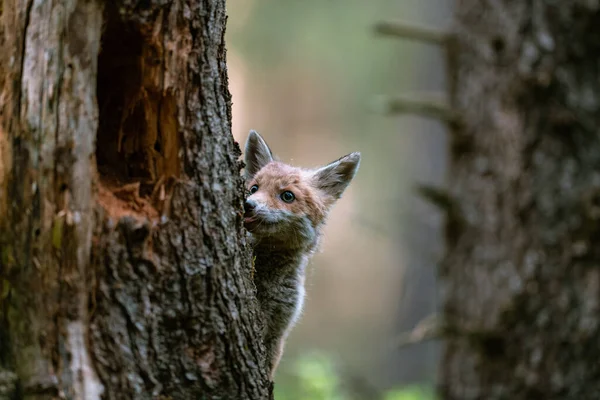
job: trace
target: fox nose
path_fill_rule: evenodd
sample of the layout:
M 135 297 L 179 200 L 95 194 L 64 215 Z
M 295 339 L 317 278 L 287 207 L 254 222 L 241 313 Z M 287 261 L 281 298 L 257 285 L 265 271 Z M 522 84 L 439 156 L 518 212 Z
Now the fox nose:
M 244 209 L 245 213 L 250 213 L 254 211 L 256 205 L 253 201 L 249 200 L 246 200 L 244 203 Z

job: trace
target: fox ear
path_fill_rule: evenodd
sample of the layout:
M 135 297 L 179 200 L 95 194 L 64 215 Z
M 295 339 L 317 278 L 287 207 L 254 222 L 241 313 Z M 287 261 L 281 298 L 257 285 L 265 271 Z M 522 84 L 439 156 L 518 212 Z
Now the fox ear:
M 245 168 L 245 173 L 246 179 L 252 178 L 260 169 L 273 160 L 272 153 L 265 140 L 255 131 L 251 130 L 247 139 L 245 147 L 245 156 L 244 161 L 246 165 Z
M 319 169 L 314 172 L 315 186 L 334 198 L 334 200 L 339 199 L 357 172 L 360 162 L 360 153 L 354 152 L 343 157 Z

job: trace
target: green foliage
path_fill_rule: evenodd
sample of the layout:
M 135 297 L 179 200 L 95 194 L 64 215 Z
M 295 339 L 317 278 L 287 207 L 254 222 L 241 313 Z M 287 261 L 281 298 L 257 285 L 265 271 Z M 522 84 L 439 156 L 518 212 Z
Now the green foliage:
M 311 353 L 298 358 L 293 367 L 293 374 L 296 379 L 277 379 L 275 387 L 275 400 L 378 400 L 376 399 L 359 399 L 352 393 L 346 393 L 331 358 L 321 353 Z M 431 386 L 409 385 L 382 394 L 381 400 L 436 400 L 436 394 Z
M 384 400 L 435 400 L 436 396 L 433 388 L 414 385 L 402 388 L 394 390 L 385 394 Z
M 339 388 L 339 379 L 334 369 L 334 365 L 328 357 L 318 353 L 313 353 L 299 358 L 294 365 L 294 374 L 298 380 L 291 382 L 285 382 L 288 384 L 283 386 L 275 385 L 275 398 L 278 400 L 298 400 L 302 399 L 321 400 L 345 400 L 341 394 Z
M 333 365 L 330 360 L 322 355 L 316 354 L 315 355 L 301 358 L 297 364 L 297 370 L 299 378 L 301 392 L 307 399 L 322 400 L 343 400 L 338 387 L 339 383 Z

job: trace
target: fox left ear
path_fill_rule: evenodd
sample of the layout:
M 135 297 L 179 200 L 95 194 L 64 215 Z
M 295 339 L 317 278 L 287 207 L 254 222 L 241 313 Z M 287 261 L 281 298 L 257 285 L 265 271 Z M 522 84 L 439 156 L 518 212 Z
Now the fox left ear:
M 354 152 L 343 157 L 319 169 L 314 172 L 315 186 L 334 198 L 335 200 L 339 199 L 355 175 L 359 167 L 361 156 L 359 152 Z
M 273 160 L 273 156 L 271 151 L 265 140 L 256 131 L 252 130 L 249 133 L 245 147 L 245 157 L 244 161 L 246 165 L 245 172 L 246 179 L 250 179 L 261 169 L 267 164 Z

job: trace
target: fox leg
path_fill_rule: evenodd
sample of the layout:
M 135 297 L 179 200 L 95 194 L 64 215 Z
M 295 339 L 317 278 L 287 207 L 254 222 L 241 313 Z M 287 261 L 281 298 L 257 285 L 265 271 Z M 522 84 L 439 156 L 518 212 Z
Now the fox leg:
M 270 379 L 273 380 L 277 368 L 282 357 L 285 343 L 285 337 L 281 337 L 279 338 L 273 338 L 266 341 L 267 351 L 267 362 L 270 369 L 269 372 Z

